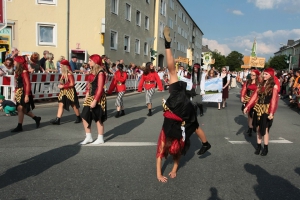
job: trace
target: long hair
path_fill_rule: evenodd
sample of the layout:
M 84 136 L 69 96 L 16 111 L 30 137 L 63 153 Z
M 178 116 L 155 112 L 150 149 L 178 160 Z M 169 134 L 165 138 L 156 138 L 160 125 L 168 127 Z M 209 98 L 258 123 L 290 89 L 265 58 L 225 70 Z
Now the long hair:
M 150 68 L 150 67 L 152 64 L 152 62 L 147 62 L 146 65 L 144 72 L 145 75 L 149 74 L 151 72 L 155 72 L 155 70 Z
M 120 73 L 123 78 L 123 66 L 124 68 L 123 64 L 118 64 L 117 67 L 120 72 Z
M 255 84 L 255 85 L 259 85 L 260 81 L 260 75 L 257 75 L 256 73 Z M 251 78 L 247 80 L 247 85 L 253 84 L 252 83 L 252 79 Z M 252 73 L 251 71 L 250 74 Z
M 273 90 L 275 84 L 274 77 L 271 76 L 268 80 L 265 80 L 261 81 L 259 89 L 259 93 L 262 93 L 266 95 L 269 94 L 271 94 Z M 264 90 L 261 89 L 264 87 Z
M 173 159 L 177 159 L 181 156 L 181 152 L 182 148 L 181 147 L 180 142 L 179 140 L 174 138 L 166 137 L 164 148 L 164 156 L 166 159 L 169 154 L 173 156 Z
M 23 72 L 23 70 L 25 70 L 22 64 L 18 62 L 17 61 L 16 68 L 15 72 L 17 76 L 21 75 Z
M 96 64 L 92 67 L 91 72 L 91 73 L 95 75 L 102 69 L 104 68 L 100 66 L 101 65 Z
M 36 52 L 35 52 L 31 55 L 30 60 L 31 61 L 36 64 L 37 62 L 38 64 L 39 58 L 39 54 Z
M 68 73 L 73 74 L 72 71 L 69 70 L 69 67 L 63 64 L 60 64 L 61 70 L 61 75 L 62 73 L 61 80 L 63 79 L 66 81 L 64 82 L 68 82 Z
M 197 75 L 197 83 L 200 83 L 200 68 L 198 68 Z M 192 82 L 194 82 L 195 78 L 194 67 L 192 69 Z

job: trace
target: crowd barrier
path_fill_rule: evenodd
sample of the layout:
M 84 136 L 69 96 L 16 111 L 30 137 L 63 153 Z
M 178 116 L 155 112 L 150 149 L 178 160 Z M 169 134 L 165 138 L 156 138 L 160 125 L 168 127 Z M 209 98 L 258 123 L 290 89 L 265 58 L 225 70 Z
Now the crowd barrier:
M 34 99 L 42 99 L 53 98 L 58 97 L 59 93 L 59 88 L 58 88 L 60 77 L 61 79 L 61 74 L 50 73 L 48 74 L 41 74 L 30 74 L 31 85 L 31 89 Z M 14 101 L 15 79 L 13 75 L 5 76 L 0 77 L 0 92 L 4 95 L 6 99 Z M 75 86 L 78 96 L 85 96 L 85 90 L 87 82 L 88 75 L 82 74 L 74 74 Z M 138 85 L 138 75 L 129 75 L 126 81 L 126 90 L 136 90 Z M 113 75 L 109 75 L 106 77 L 105 90 L 108 90 L 109 87 L 113 78 Z

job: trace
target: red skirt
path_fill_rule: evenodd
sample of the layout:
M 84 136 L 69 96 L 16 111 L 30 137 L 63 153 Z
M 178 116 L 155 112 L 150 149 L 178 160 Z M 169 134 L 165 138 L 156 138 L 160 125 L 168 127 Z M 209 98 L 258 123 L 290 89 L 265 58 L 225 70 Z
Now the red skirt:
M 222 97 L 223 99 L 227 99 L 229 97 L 229 93 L 228 86 L 222 90 Z

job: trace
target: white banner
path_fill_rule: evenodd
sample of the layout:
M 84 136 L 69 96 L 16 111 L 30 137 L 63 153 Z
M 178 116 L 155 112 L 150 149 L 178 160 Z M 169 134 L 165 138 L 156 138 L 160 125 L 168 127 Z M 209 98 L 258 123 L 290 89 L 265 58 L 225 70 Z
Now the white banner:
M 223 85 L 222 78 L 218 77 L 217 78 L 209 79 L 205 80 L 205 81 L 204 87 L 205 93 L 206 94 L 202 95 L 202 101 L 205 102 L 222 102 L 222 89 Z

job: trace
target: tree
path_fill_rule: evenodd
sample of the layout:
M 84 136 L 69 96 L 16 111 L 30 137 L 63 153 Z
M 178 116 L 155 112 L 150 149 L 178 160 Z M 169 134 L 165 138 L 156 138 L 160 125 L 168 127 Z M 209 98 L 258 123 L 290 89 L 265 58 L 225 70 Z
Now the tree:
M 276 56 L 271 59 L 270 63 L 270 67 L 271 67 L 277 70 L 283 70 L 288 68 L 289 66 L 288 62 L 287 64 L 285 60 L 285 55 L 278 55 L 280 56 Z
M 243 59 L 244 55 L 236 51 L 232 51 L 226 58 L 226 63 L 228 67 L 229 65 L 229 70 L 232 71 L 237 71 L 241 69 L 241 65 L 243 65 Z
M 224 55 L 221 55 L 220 51 L 219 53 L 218 50 L 216 50 L 212 52 L 212 58 L 215 59 L 215 64 L 212 66 L 216 66 L 214 67 L 218 70 L 222 69 L 220 68 L 226 65 L 226 60 Z
M 273 57 L 270 57 L 269 59 L 265 64 L 264 68 L 266 68 L 270 67 L 270 62 L 272 61 Z

